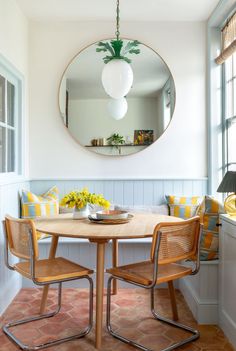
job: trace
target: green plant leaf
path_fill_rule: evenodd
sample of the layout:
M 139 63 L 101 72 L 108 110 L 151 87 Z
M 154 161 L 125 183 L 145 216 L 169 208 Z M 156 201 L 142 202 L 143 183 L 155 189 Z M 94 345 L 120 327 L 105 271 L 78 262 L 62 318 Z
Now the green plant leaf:
M 131 41 L 127 43 L 123 50 L 122 54 L 123 56 L 129 53 L 133 53 L 138 54 L 140 53 L 140 49 L 135 49 L 140 43 L 136 40 L 132 41 Z
M 110 52 L 110 53 L 113 57 L 115 54 L 115 52 L 110 43 L 103 43 L 101 40 L 98 44 L 98 46 L 103 47 L 101 48 L 105 49 Z
M 112 56 L 105 56 L 104 58 L 103 56 L 103 60 L 105 64 L 111 61 L 114 57 Z
M 136 54 L 139 54 L 140 53 L 140 49 L 131 49 L 129 52 L 129 54 L 134 54 L 132 53 Z
M 107 49 L 105 48 L 96 48 L 96 52 L 107 52 Z
M 128 57 L 123 57 L 123 60 L 127 62 L 127 63 L 131 63 L 132 62 L 131 59 L 127 58 Z
M 111 45 L 113 48 L 115 53 L 115 57 L 120 58 L 121 54 L 122 47 L 123 45 L 123 41 L 121 40 L 113 40 L 111 41 Z
M 101 48 L 97 48 L 96 50 L 105 51 L 103 52 L 108 51 L 109 51 L 113 57 L 115 54 L 115 53 L 111 45 L 109 44 L 111 43 L 105 42 L 99 42 L 97 45 Z
M 140 53 L 140 49 L 136 47 L 140 44 L 137 40 L 136 40 L 128 42 L 123 50 L 122 49 L 123 45 L 123 41 L 121 40 L 111 40 L 111 42 L 110 43 L 106 42 L 100 42 L 97 44 L 99 48 L 96 48 L 96 52 L 108 52 L 112 55 L 108 55 L 102 58 L 105 64 L 109 62 L 114 59 L 122 59 L 128 63 L 131 63 L 131 59 L 127 58 L 126 55 L 129 54 L 138 54 Z

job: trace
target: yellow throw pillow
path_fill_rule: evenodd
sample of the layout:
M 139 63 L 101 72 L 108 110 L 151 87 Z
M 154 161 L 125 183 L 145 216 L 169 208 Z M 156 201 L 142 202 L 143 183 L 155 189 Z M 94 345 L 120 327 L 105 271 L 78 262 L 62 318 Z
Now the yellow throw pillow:
M 172 216 L 179 217 L 185 219 L 191 218 L 191 217 L 195 216 L 198 209 L 202 201 L 202 197 L 200 196 L 194 196 L 190 197 L 182 196 L 166 195 L 166 199 L 170 210 L 170 215 Z
M 201 206 L 200 216 L 203 227 L 200 246 L 200 258 L 202 261 L 207 260 L 218 259 L 219 241 L 219 214 L 224 212 L 223 206 L 219 202 L 219 201 L 209 196 L 205 196 L 205 198 Z
M 31 192 L 27 190 L 22 190 L 21 199 L 21 218 L 35 218 L 43 216 L 48 216 L 55 215 L 59 213 L 59 199 L 58 192 L 59 194 L 58 187 L 54 186 L 46 192 L 41 195 L 36 195 Z M 37 239 L 42 239 L 48 235 L 37 232 Z

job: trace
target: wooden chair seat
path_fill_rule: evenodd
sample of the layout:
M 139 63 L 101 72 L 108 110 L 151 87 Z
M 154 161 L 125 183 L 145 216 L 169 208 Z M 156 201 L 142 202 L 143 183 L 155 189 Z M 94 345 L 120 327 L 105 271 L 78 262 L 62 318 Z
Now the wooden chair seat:
M 80 277 L 92 274 L 94 270 L 91 270 L 73 262 L 61 257 L 56 258 L 39 260 L 35 261 L 35 280 L 40 283 L 45 282 L 50 282 L 56 280 L 62 280 Z M 14 265 L 15 270 L 24 276 L 31 279 L 30 266 L 30 261 L 20 262 Z
M 128 280 L 135 283 L 142 284 L 147 286 L 151 284 L 153 280 L 153 261 L 146 261 L 108 269 L 106 272 L 123 279 Z M 188 275 L 192 272 L 192 267 L 186 267 L 182 265 L 175 263 L 168 264 L 158 265 L 158 275 L 157 279 L 156 284 L 160 284 L 166 282 L 175 280 Z

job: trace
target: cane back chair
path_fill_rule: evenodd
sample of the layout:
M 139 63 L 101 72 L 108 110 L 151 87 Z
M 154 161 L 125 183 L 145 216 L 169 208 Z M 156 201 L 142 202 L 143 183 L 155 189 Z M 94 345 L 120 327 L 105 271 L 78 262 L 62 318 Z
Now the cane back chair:
M 200 268 L 199 261 L 200 225 L 200 220 L 198 216 L 188 220 L 177 222 L 164 222 L 157 225 L 154 230 L 151 248 L 150 260 L 142 262 L 111 268 L 106 271 L 111 275 L 108 280 L 107 293 L 107 319 L 106 324 L 108 332 L 114 337 L 126 343 L 145 351 L 150 351 L 148 348 L 119 334 L 112 329 L 111 320 L 111 284 L 113 279 L 121 280 L 146 289 L 150 289 L 151 293 L 151 311 L 154 318 L 169 325 L 179 328 L 191 333 L 192 335 L 164 349 L 163 351 L 169 351 L 188 343 L 198 338 L 200 334 L 197 330 L 173 320 L 161 316 L 155 311 L 154 304 L 154 289 L 156 285 L 163 283 L 167 283 L 186 276 L 196 274 Z M 181 263 L 185 260 L 189 260 L 193 262 L 193 267 Z
M 93 282 L 90 276 L 93 272 L 92 270 L 81 266 L 62 257 L 58 257 L 51 259 L 39 259 L 39 254 L 37 238 L 34 222 L 29 219 L 17 219 L 7 215 L 3 221 L 3 225 L 5 240 L 5 265 L 11 270 L 17 271 L 23 276 L 32 280 L 34 284 L 41 286 L 58 283 L 58 302 L 56 310 L 52 312 L 30 317 L 22 320 L 13 321 L 3 326 L 4 333 L 23 350 L 37 350 L 68 341 L 83 337 L 89 333 L 92 327 L 93 319 Z M 77 279 L 87 279 L 89 283 L 89 322 L 87 327 L 75 335 L 51 341 L 38 345 L 26 345 L 10 331 L 10 328 L 23 324 L 54 316 L 59 312 L 61 307 L 62 287 L 62 283 L 66 281 L 76 280 Z M 10 264 L 9 259 L 9 252 L 21 260 L 18 263 Z

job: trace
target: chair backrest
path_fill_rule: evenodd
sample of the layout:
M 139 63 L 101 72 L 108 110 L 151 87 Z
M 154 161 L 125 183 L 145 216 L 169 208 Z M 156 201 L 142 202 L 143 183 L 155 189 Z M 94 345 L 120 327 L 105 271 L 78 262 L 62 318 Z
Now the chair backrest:
M 154 232 L 151 250 L 151 261 L 154 257 L 159 234 L 161 233 L 161 238 L 158 255 L 158 263 L 163 264 L 177 262 L 181 260 L 188 259 L 196 260 L 197 258 L 199 248 L 200 222 L 200 218 L 197 216 L 190 219 L 182 221 L 176 222 L 166 222 L 160 223 L 155 227 Z
M 24 258 L 22 259 L 30 260 L 31 256 L 30 245 L 30 235 L 32 239 L 32 247 L 34 258 L 37 259 L 38 257 L 38 248 L 37 237 L 35 227 L 33 221 L 29 219 L 17 219 L 7 215 L 4 222 L 5 226 L 6 235 L 8 242 L 8 246 L 11 253 L 19 258 Z

